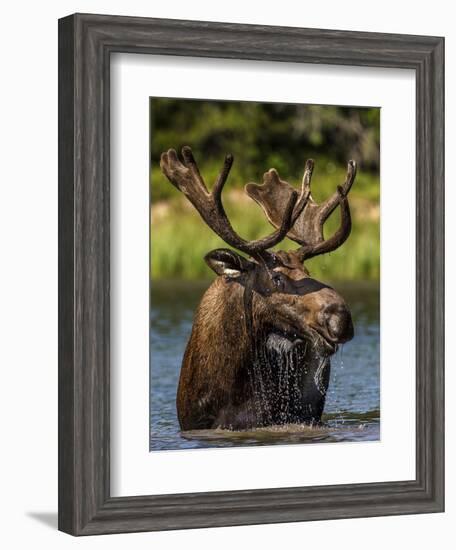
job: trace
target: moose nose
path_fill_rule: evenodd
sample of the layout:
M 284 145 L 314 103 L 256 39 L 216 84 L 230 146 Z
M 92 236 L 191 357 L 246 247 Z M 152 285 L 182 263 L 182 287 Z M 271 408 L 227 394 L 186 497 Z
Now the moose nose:
M 340 305 L 334 305 L 334 304 L 327 307 L 324 312 L 324 316 L 327 330 L 331 338 L 339 343 L 347 342 L 353 338 L 354 332 L 351 315 L 347 307 Z

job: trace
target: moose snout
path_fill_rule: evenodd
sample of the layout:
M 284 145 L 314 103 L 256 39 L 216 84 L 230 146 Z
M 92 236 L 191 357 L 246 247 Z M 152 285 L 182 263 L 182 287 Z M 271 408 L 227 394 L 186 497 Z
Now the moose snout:
M 323 313 L 324 321 L 328 334 L 332 340 L 338 343 L 343 343 L 352 339 L 354 334 L 353 324 L 350 312 L 345 305 L 333 304 L 325 308 Z

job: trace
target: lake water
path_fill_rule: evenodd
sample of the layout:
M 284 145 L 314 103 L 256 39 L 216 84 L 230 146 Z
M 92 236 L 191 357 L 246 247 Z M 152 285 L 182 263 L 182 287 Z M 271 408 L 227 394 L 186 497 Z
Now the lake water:
M 210 283 L 179 282 L 156 282 L 152 283 L 151 302 L 150 363 L 150 451 L 163 450 L 254 445 L 378 440 L 380 429 L 380 384 L 379 293 L 378 284 L 359 282 L 333 285 L 348 303 L 352 313 L 355 329 L 355 338 L 341 347 L 331 360 L 331 375 L 323 419 L 325 427 L 311 428 L 299 425 L 265 428 L 242 432 L 223 430 L 207 430 L 181 433 L 177 418 L 175 400 L 181 361 L 191 329 L 194 311 L 203 293 Z

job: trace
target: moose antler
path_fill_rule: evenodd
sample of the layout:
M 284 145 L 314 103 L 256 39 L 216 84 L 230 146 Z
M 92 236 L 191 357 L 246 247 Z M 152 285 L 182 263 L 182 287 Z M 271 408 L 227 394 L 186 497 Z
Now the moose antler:
M 190 147 L 184 146 L 182 150 L 183 163 L 180 161 L 175 150 L 171 149 L 161 155 L 160 166 L 162 171 L 174 186 L 182 192 L 190 201 L 210 228 L 229 245 L 253 257 L 264 258 L 268 250 L 283 240 L 305 207 L 310 192 L 306 194 L 302 193 L 298 201 L 298 193 L 290 187 L 290 191 L 287 195 L 286 200 L 282 205 L 280 220 L 275 217 L 277 230 L 268 236 L 257 240 L 247 241 L 239 236 L 233 228 L 225 212 L 221 199 L 221 194 L 233 162 L 233 155 L 226 155 L 223 167 L 215 183 L 211 192 L 209 192 L 197 166 Z
M 301 245 L 297 252 L 301 261 L 308 259 L 317 255 L 333 251 L 342 245 L 348 237 L 351 231 L 351 215 L 347 196 L 356 177 L 356 164 L 353 160 L 349 160 L 346 178 L 343 185 L 337 187 L 337 191 L 323 203 L 317 204 L 312 198 L 310 188 L 310 181 L 314 164 L 310 159 L 306 164 L 306 171 L 304 175 L 302 186 L 308 197 L 306 204 L 287 235 L 291 239 Z M 276 171 L 272 169 L 264 174 L 263 184 L 248 183 L 245 187 L 246 193 L 261 206 L 271 224 L 276 228 L 283 215 L 283 206 L 289 198 L 295 191 L 291 185 L 280 179 Z M 341 209 L 341 225 L 334 235 L 325 240 L 323 233 L 323 225 L 338 205 Z

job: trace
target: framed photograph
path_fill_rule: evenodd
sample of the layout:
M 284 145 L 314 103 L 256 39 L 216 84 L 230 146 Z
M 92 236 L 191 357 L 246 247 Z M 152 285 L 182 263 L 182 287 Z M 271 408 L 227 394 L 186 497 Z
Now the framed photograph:
M 444 39 L 432 37 L 77 14 L 59 20 L 59 530 L 81 535 L 437 512 L 444 510 L 444 219 Z
M 151 232 L 150 451 L 320 442 L 373 441 L 380 440 L 379 297 L 380 255 L 379 214 L 380 108 L 159 98 L 152 97 L 150 103 L 151 169 Z M 246 183 L 272 164 L 297 175 L 303 169 L 297 188 L 282 179 L 275 167 L 265 172 L 262 185 L 253 182 L 226 190 L 223 199 L 216 186 L 209 193 L 206 173 L 221 186 L 228 180 Z M 209 157 L 230 147 L 233 152 L 224 158 L 223 180 L 217 180 L 219 168 Z M 363 164 L 364 173 L 357 178 L 357 162 L 350 160 L 346 168 L 337 166 L 347 150 Z M 184 145 L 180 157 L 170 144 L 191 142 L 194 148 Z M 303 148 L 320 161 L 301 159 Z M 340 224 L 331 221 L 336 209 L 340 208 Z M 292 216 L 286 221 L 287 204 L 292 203 Z M 268 238 L 268 220 L 277 232 Z M 322 183 L 312 186 L 313 171 Z M 237 171 L 234 158 L 243 160 Z M 196 146 L 202 159 L 196 162 Z M 217 276 L 211 285 L 211 270 Z M 331 234 L 324 238 L 325 227 Z M 234 228 L 242 229 L 242 238 Z

